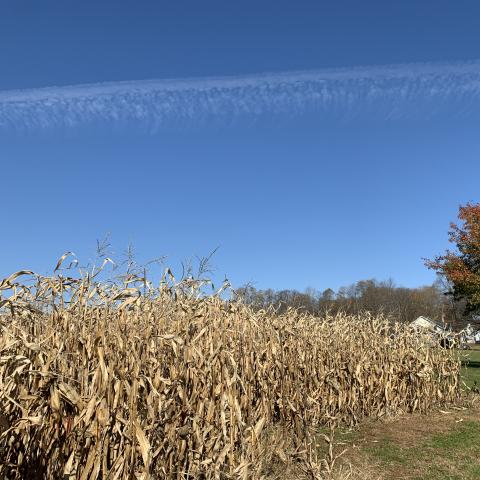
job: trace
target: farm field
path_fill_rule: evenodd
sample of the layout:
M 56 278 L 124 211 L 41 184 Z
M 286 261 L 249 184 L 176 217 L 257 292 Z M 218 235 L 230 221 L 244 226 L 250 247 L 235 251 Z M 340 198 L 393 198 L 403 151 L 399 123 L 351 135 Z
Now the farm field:
M 335 432 L 357 424 L 359 433 L 373 419 L 395 418 L 399 413 L 426 414 L 457 404 L 461 397 L 460 364 L 451 351 L 437 347 L 405 326 L 381 316 L 341 314 L 319 318 L 293 310 L 280 315 L 271 310 L 256 311 L 236 300 L 226 301 L 217 295 L 204 296 L 190 279 L 177 283 L 168 272 L 157 288 L 144 278 L 131 276 L 112 283 L 92 282 L 92 275 L 76 278 L 59 275 L 44 277 L 20 271 L 0 283 L 0 287 L 16 293 L 3 301 L 8 308 L 1 318 L 0 351 L 1 424 L 0 445 L 6 460 L 0 464 L 0 473 L 5 479 L 42 478 L 95 479 L 99 478 L 244 479 L 280 478 L 289 469 L 293 477 L 323 479 L 335 472 L 347 479 L 345 468 L 334 469 L 336 455 L 332 450 L 325 456 L 321 446 L 335 446 Z M 382 458 L 387 440 L 379 442 L 384 450 L 365 450 L 366 455 Z M 327 428 L 326 438 L 317 434 Z

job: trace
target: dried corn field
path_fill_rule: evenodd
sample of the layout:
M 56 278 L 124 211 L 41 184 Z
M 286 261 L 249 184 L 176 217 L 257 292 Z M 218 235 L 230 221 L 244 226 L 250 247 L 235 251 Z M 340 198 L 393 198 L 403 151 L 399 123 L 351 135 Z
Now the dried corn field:
M 283 429 L 298 459 L 305 453 L 312 431 L 320 425 L 358 422 L 363 416 L 380 416 L 401 411 L 423 411 L 458 400 L 460 363 L 451 352 L 430 345 L 412 332 L 383 318 L 338 316 L 319 319 L 293 311 L 281 316 L 269 311 L 253 311 L 238 301 L 224 301 L 220 295 L 200 295 L 195 281 L 176 282 L 167 272 L 156 289 L 143 278 L 127 277 L 121 282 L 98 282 L 92 275 L 70 278 L 58 274 L 47 278 L 20 271 L 0 283 L 1 328 L 0 341 L 0 477 L 5 479 L 36 478 L 114 479 L 137 478 L 179 479 L 214 478 L 261 478 L 268 475 L 270 461 L 286 461 L 282 445 L 271 437 L 276 428 Z

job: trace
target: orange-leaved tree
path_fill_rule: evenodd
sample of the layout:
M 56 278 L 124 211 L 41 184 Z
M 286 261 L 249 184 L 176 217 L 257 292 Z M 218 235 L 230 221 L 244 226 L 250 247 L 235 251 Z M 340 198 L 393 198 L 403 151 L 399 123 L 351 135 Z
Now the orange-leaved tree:
M 480 314 L 480 204 L 467 203 L 466 205 L 460 206 L 458 215 L 459 223 L 450 223 L 449 240 L 457 246 L 455 251 L 447 250 L 444 255 L 440 255 L 431 260 L 426 260 L 426 265 L 440 274 L 446 279 L 451 287 L 450 293 L 455 300 L 466 300 L 466 313 Z

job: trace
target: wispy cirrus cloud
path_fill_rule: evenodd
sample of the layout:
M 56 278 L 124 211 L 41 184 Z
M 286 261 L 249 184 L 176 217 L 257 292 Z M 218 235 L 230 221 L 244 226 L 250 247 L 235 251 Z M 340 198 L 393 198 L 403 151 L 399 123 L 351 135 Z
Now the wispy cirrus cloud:
M 216 123 L 223 124 L 246 119 L 254 120 L 266 116 L 290 116 L 312 113 L 325 120 L 334 119 L 348 121 L 357 117 L 369 116 L 383 120 L 409 118 L 429 118 L 443 114 L 465 116 L 480 113 L 480 61 L 450 64 L 414 64 L 300 72 L 292 72 L 217 78 L 132 81 L 0 92 L 0 131 L 11 131 L 65 129 L 95 125 L 120 126 L 136 126 L 153 131 L 169 127 Z

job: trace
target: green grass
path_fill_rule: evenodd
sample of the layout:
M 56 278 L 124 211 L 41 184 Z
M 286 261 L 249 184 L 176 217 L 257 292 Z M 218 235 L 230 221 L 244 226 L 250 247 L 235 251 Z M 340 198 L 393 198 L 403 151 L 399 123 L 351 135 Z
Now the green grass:
M 416 480 L 472 480 L 480 478 L 480 422 L 476 421 L 461 422 L 451 431 L 440 434 L 436 434 L 426 439 L 420 445 L 412 445 L 407 447 L 396 444 L 391 440 L 386 439 L 374 446 L 364 447 L 363 451 L 382 466 L 382 470 L 400 473 L 404 472 L 402 478 L 410 478 Z
M 463 451 L 467 451 L 472 448 L 477 448 L 480 452 L 480 422 L 474 421 L 467 421 L 469 422 L 460 423 L 458 428 L 454 431 L 447 434 L 438 434 L 432 437 L 429 441 L 425 442 L 425 446 L 435 449 L 450 451 L 454 449 L 462 449 Z M 479 445 L 475 445 L 477 442 Z
M 463 365 L 462 370 L 462 375 L 464 380 L 468 387 L 472 388 L 476 386 L 480 389 L 480 349 L 478 345 L 474 345 L 472 350 L 467 350 L 461 354 L 466 358 L 462 362 Z
M 377 445 L 365 448 L 364 451 L 381 463 L 387 465 L 407 465 L 411 463 L 416 451 L 409 448 L 403 448 L 400 446 L 395 444 L 390 440 L 386 439 Z

